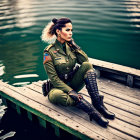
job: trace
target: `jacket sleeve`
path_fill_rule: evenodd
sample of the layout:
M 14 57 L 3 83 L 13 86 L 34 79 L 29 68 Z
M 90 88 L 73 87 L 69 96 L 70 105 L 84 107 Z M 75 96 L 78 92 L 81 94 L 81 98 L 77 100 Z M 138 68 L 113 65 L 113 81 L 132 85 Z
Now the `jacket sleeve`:
M 45 63 L 44 66 L 44 67 L 49 79 L 51 80 L 51 82 L 55 88 L 57 88 L 67 93 L 72 90 L 72 88 L 63 82 L 58 76 L 53 63 L 52 61 L 49 61 Z
M 88 62 L 89 61 L 88 58 L 87 54 L 82 50 L 80 49 L 76 49 L 74 52 L 76 56 L 77 60 L 77 63 L 82 64 L 84 62 Z

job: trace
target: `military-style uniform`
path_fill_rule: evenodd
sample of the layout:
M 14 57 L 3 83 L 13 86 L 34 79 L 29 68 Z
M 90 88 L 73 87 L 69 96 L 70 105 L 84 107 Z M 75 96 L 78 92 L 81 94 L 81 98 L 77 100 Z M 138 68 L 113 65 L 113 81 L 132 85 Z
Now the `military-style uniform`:
M 88 70 L 93 69 L 92 64 L 91 65 L 88 61 L 88 57 L 81 49 L 77 49 L 73 51 L 72 51 L 70 47 L 67 43 L 61 44 L 57 39 L 54 44 L 52 44 L 45 48 L 44 53 L 44 62 L 43 62 L 46 73 L 47 73 L 48 77 L 53 85 L 54 88 L 52 88 L 48 95 L 49 101 L 55 104 L 60 104 L 66 106 L 73 105 L 76 103 L 75 102 L 68 94 L 69 91 L 74 90 L 77 92 L 82 89 L 84 85 L 84 81 L 85 75 Z M 76 63 L 80 64 L 80 66 L 79 68 L 72 77 L 71 80 L 70 78 L 66 76 L 74 70 Z M 61 76 L 65 77 L 65 81 L 61 79 Z

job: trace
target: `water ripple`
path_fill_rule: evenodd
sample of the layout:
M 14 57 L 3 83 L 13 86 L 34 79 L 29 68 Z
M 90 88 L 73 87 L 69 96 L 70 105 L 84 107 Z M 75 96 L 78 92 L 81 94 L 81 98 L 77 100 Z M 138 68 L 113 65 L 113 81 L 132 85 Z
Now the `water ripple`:
M 87 50 L 87 54 L 91 57 L 100 58 L 100 59 L 133 67 L 139 68 L 139 64 L 138 60 L 140 49 L 138 49 L 140 45 L 140 4 L 139 0 L 87 0 L 83 1 L 75 0 L 60 0 L 58 1 L 54 0 L 50 1 L 42 0 L 43 1 L 35 0 L 19 0 L 13 1 L 1 0 L 0 5 L 0 49 L 3 51 L 0 51 L 0 60 L 2 60 L 3 65 L 0 66 L 0 76 L 9 82 L 23 85 L 40 78 L 44 79 L 45 77 L 44 71 L 42 63 L 42 53 L 44 48 L 44 44 L 42 44 L 40 38 L 42 30 L 47 23 L 53 18 L 68 17 L 72 19 L 74 32 L 73 33 L 80 46 L 82 46 Z M 27 78 L 15 78 L 14 75 L 19 75 L 34 74 L 35 72 L 39 77 L 28 77 L 30 80 L 29 82 Z M 109 48 L 108 50 L 105 48 Z

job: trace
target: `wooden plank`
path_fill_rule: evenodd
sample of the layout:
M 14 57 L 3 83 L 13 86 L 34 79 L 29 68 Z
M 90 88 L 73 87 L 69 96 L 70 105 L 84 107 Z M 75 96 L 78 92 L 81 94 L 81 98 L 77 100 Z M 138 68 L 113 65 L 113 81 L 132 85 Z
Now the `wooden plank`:
M 117 119 L 116 119 L 112 121 L 109 121 L 109 126 L 110 126 L 116 129 L 116 130 L 120 130 L 120 131 L 125 133 L 131 136 L 135 135 L 135 133 L 138 137 L 139 139 L 140 135 L 140 127 L 136 127 L 130 124 L 129 124 Z M 84 97 L 87 101 L 89 98 L 90 97 L 84 96 Z
M 34 84 L 30 84 L 30 85 L 25 86 L 32 90 L 38 92 L 38 93 L 43 95 L 42 90 L 42 88 Z
M 140 121 L 135 120 L 135 115 L 133 118 L 129 118 L 129 113 L 127 116 L 126 114 L 123 110 L 121 115 L 120 110 L 115 108 L 108 105 L 105 106 L 110 110 L 110 111 L 115 112 L 116 118 L 119 120 L 123 121 L 127 123 L 135 126 L 138 127 L 140 126 Z
M 133 131 L 133 130 L 136 131 L 137 134 L 137 131 L 139 131 L 140 129 L 137 128 L 138 128 L 132 125 L 130 125 L 126 123 L 123 123 L 125 125 L 123 126 L 124 128 L 122 128 L 124 130 L 125 127 L 129 127 L 129 131 L 131 133 L 130 131 Z M 118 124 L 118 128 L 120 127 L 120 124 Z M 36 89 L 34 86 L 33 89 Z M 116 126 L 116 124 L 113 125 Z M 117 121 L 120 122 L 120 121 Z M 138 130 L 136 131 L 136 130 Z M 29 87 L 29 86 L 28 86 Z M 37 89 L 38 90 L 38 89 Z M 36 93 L 37 94 L 37 93 Z M 132 126 L 132 127 L 131 126 Z M 134 133 L 135 133 L 135 132 Z
M 16 92 L 16 89 L 12 87 L 15 90 L 11 90 L 10 88 L 11 86 L 7 88 L 7 86 L 6 86 L 2 88 L 0 86 L 2 93 L 1 91 L 1 95 L 14 102 L 18 105 L 21 106 L 27 110 L 33 113 L 38 116 L 39 116 L 43 119 L 44 119 L 69 132 L 70 133 L 75 135 L 82 139 L 103 139 L 105 138 L 104 135 L 102 134 L 97 134 L 99 133 L 96 129 L 96 131 L 98 132 L 94 132 L 95 130 L 92 130 L 88 129 L 82 125 L 79 126 L 79 123 L 76 122 L 69 118 L 65 116 L 65 111 L 63 115 L 62 114 L 58 116 L 57 113 L 58 107 L 55 111 L 49 108 L 48 107 L 38 103 L 20 94 Z M 26 94 L 30 95 L 29 93 Z M 25 94 L 25 93 L 26 92 L 22 93 Z M 43 101 L 46 102 L 46 100 Z M 96 124 L 95 127 L 96 128 Z M 4 94 L 5 93 L 7 94 Z M 51 105 L 52 107 L 52 104 Z M 68 121 L 65 121 L 66 120 Z M 80 127 L 77 127 L 78 126 Z
M 131 98 L 128 96 L 124 96 L 123 94 L 119 94 L 118 96 L 118 92 L 114 91 L 116 90 L 111 90 L 103 88 L 102 90 L 99 90 L 106 94 L 105 96 L 112 99 L 112 101 L 114 100 L 119 103 L 122 103 L 122 107 L 124 103 L 125 104 L 128 106 L 128 110 L 127 108 L 128 112 L 130 109 L 132 114 L 133 113 L 136 111 L 138 116 L 140 113 L 139 111 L 140 107 L 139 105 L 140 103 L 138 99 Z M 42 92 L 42 89 L 41 88 L 30 85 L 29 84 L 29 88 L 34 89 L 32 90 L 36 89 L 40 92 Z M 35 85 L 40 86 L 40 84 L 38 84 L 37 82 L 32 84 Z M 86 90 L 84 87 L 82 91 L 83 92 L 87 93 L 86 92 Z M 111 95 L 112 95 L 111 92 L 112 94 L 113 92 L 113 96 L 108 96 Z M 120 98 L 115 98 L 115 97 L 119 97 Z M 123 100 L 123 101 L 121 100 L 122 98 Z
M 109 98 L 108 98 L 107 99 L 105 95 L 105 100 L 104 99 L 105 103 L 106 103 L 112 106 L 112 102 L 113 102 L 113 106 L 125 111 L 126 111 L 135 115 L 135 113 L 138 117 L 140 113 L 139 110 L 139 106 L 135 105 L 132 104 L 128 102 L 128 103 L 125 101 L 121 101 L 126 104 L 125 105 L 125 106 L 119 102 L 118 103 L 118 99 L 113 98 L 115 99 L 115 101 Z M 35 85 L 37 84 L 35 83 L 32 84 L 27 86 L 29 88 L 40 93 L 42 92 L 42 91 L 41 87 Z M 84 88 L 79 92 L 86 93 L 85 95 L 87 95 L 88 97 L 88 95 L 85 88 Z M 137 109 L 127 106 L 130 105 L 134 107 L 137 107 Z M 101 93 L 103 94 L 102 91 Z M 109 97 L 110 96 L 106 96 L 108 97 Z
M 31 83 L 34 84 L 40 87 L 42 87 L 43 81 L 37 81 L 39 82 L 35 82 Z
M 119 109 L 109 105 L 105 104 L 106 107 L 111 111 L 115 113 L 117 119 L 118 118 L 120 120 L 125 121 L 127 123 L 134 125 L 138 127 L 140 126 L 140 117 L 136 116 L 132 114 Z
M 123 112 L 122 114 L 117 114 L 117 113 L 115 114 L 119 117 L 118 118 L 132 125 L 139 127 L 140 126 L 140 122 L 135 121 L 134 118 L 135 117 L 136 120 L 136 118 L 137 117 L 133 116 L 132 115 L 132 119 L 128 118 L 129 115 L 128 114 L 125 116 L 123 115 L 127 114 Z M 32 88 L 39 90 L 38 88 L 34 87 Z M 109 106 L 109 108 L 110 108 L 110 107 Z M 113 110 L 114 110 L 114 109 L 113 108 Z M 140 119 L 139 118 L 139 120 L 140 120 Z M 137 128 L 136 127 L 136 129 L 137 129 Z
M 128 87 L 124 86 L 124 85 L 117 87 L 115 82 L 109 80 L 101 79 L 102 80 L 97 80 L 98 82 L 98 86 L 100 91 L 104 92 L 112 96 L 125 100 L 134 104 L 136 104 L 140 106 L 140 102 L 139 101 L 140 99 L 136 97 L 140 95 L 140 89 L 138 92 L 138 89 L 134 89 L 134 87 L 131 91 L 129 87 L 129 90 Z M 133 94 L 137 93 L 136 94 L 136 95 Z
M 121 65 L 108 62 L 104 61 L 91 58 L 89 58 L 89 62 L 93 64 L 94 67 L 94 65 L 97 66 L 110 69 L 113 70 L 126 73 L 129 74 L 136 75 L 134 76 L 139 76 L 140 78 L 140 70 L 138 69 L 133 68 Z
M 128 106 L 132 107 L 131 107 L 139 110 L 140 109 L 140 106 L 139 103 L 136 103 L 132 98 L 131 99 L 129 97 L 126 96 L 122 96 L 120 95 L 119 97 L 118 95 L 115 94 L 115 95 L 113 94 L 112 96 L 111 91 L 108 91 L 106 90 L 106 91 L 105 90 L 100 90 L 100 92 L 102 92 L 106 97 L 111 98 L 118 101 L 118 102 L 122 102 L 123 104 L 126 104 Z M 119 98 L 122 97 L 122 98 Z M 114 92 L 115 93 L 115 92 Z M 129 100 L 130 99 L 130 100 Z
M 125 108 L 127 106 L 131 108 L 132 108 L 133 111 L 136 111 L 134 110 L 139 111 L 136 113 L 140 115 L 139 108 L 140 110 L 140 105 L 134 104 L 125 100 L 120 98 L 116 98 L 115 96 L 112 96 L 112 94 L 108 94 L 108 90 L 106 90 L 106 92 L 103 90 L 101 90 L 102 95 L 103 94 L 106 93 L 105 96 L 106 98 L 112 100 L 112 102 L 119 102 L 117 103 L 125 105 Z M 87 90 L 88 89 L 84 88 L 81 90 L 84 94 L 89 95 L 87 92 Z M 115 95 L 115 92 L 114 93 Z
M 135 127 L 133 124 L 125 123 L 125 121 L 121 121 L 120 119 L 116 119 L 116 123 L 119 125 L 117 126 L 121 125 L 119 126 L 123 126 L 130 129 L 131 130 L 133 130 L 139 133 L 140 133 L 140 123 L 139 121 L 139 126 Z M 90 98 L 86 96 L 84 96 L 85 99 L 89 101 Z M 116 112 L 114 112 L 117 118 L 118 118 L 118 115 L 117 117 Z M 115 127 L 115 124 L 112 124 L 112 127 L 114 125 Z M 111 121 L 109 122 L 113 122 L 113 123 L 115 122 Z M 120 118 L 121 118 L 121 117 L 120 116 Z M 134 118 L 133 117 L 133 119 L 134 119 Z
M 108 132 L 109 133 L 105 133 L 108 131 L 106 130 L 110 130 L 110 129 L 105 130 L 107 129 L 104 129 L 102 128 L 97 125 L 98 126 L 94 125 L 93 126 L 94 123 L 93 121 L 92 123 L 92 128 L 94 126 L 95 127 L 91 130 L 89 131 L 97 131 L 97 133 L 98 133 L 102 131 L 102 135 L 107 137 L 107 135 L 110 139 L 111 137 L 112 136 L 114 136 L 112 138 L 116 136 L 115 135 L 114 133 L 113 135 L 110 133 Z M 45 101 L 47 100 L 43 101 L 43 97 L 42 100 L 41 98 L 37 98 L 37 96 L 35 96 L 34 92 L 33 94 L 28 92 L 26 92 L 21 91 L 21 88 L 20 90 L 23 95 L 25 95 L 25 93 L 29 96 L 30 94 L 30 96 L 31 98 L 35 97 L 33 98 L 37 100 L 38 100 L 38 99 L 42 101 L 39 102 L 43 103 L 43 102 L 48 106 L 46 107 L 51 106 L 52 107 L 53 106 L 53 108 L 57 106 L 55 106 L 51 105 L 53 104 L 49 105 L 47 105 L 51 103 L 48 102 Z M 119 134 L 120 135 L 116 137 L 124 137 L 127 138 L 125 137 L 131 138 L 127 135 L 125 135 L 118 132 Z M 77 128 L 81 128 L 81 124 L 79 127 L 79 122 L 78 125 L 76 125 Z M 88 128 L 90 124 L 91 126 L 91 123 L 87 122 L 85 123 L 88 123 Z M 65 110 L 63 115 L 65 116 L 66 112 L 66 110 Z M 58 109 L 58 108 L 55 110 L 57 113 Z M 72 114 L 72 116 L 76 117 L 75 116 L 75 115 Z M 80 118 L 78 118 L 78 122 L 79 121 Z M 96 132 L 92 132 L 92 134 L 94 133 Z M 32 97 L 31 96 L 31 94 L 32 94 L 32 96 L 34 96 Z M 59 111 L 63 111 L 61 110 L 59 110 Z M 72 118 L 69 119 L 72 120 Z M 113 128 L 112 132 L 114 130 Z M 39 95 L 41 94 L 36 94 Z M 70 114 L 67 115 L 69 116 Z M 84 130 L 83 128 L 82 131 Z M 69 111 L 67 112 L 69 113 Z M 99 130 L 100 128 L 101 130 Z
M 126 86 L 122 84 L 109 80 L 102 78 L 98 79 L 97 80 L 98 86 L 101 91 L 105 90 L 105 92 L 108 92 L 115 96 L 115 95 L 119 97 L 125 99 L 122 97 L 126 97 L 126 101 L 127 100 L 138 105 L 140 105 L 140 101 L 139 103 L 140 97 L 140 89 L 132 88 Z M 39 86 L 42 86 L 42 83 L 46 81 L 46 80 L 42 81 L 34 82 L 31 84 L 35 84 Z M 126 95 L 128 96 L 125 96 Z
M 140 89 L 132 88 L 128 87 L 113 81 L 104 79 L 102 78 L 103 79 L 99 79 L 98 82 L 99 90 L 101 88 L 105 88 L 109 90 L 115 91 L 115 95 L 117 92 L 123 95 L 126 95 L 130 97 L 135 98 L 138 100 L 140 100 L 140 95 L 139 97 L 140 93 Z M 113 92 L 112 93 L 113 95 Z
M 139 124 L 140 118 L 138 116 L 135 116 L 135 115 L 128 113 L 122 110 L 122 111 L 120 111 L 119 109 L 113 107 L 115 110 L 116 111 L 117 110 L 117 112 L 121 112 L 121 114 L 120 114 L 122 116 L 122 115 L 124 116 L 125 115 L 126 115 L 126 117 L 129 116 L 130 118 L 132 118 L 132 120 L 135 120 L 133 119 L 135 117 L 136 120 L 138 120 L 136 121 L 135 125 L 137 125 L 137 123 Z M 37 91 L 38 93 L 41 93 L 42 92 L 41 87 L 36 86 L 37 83 L 33 83 L 33 84 L 27 86 L 28 88 L 33 89 L 34 91 Z M 82 92 L 82 93 L 87 93 L 85 92 L 86 89 L 83 89 L 80 92 Z M 85 94 L 86 96 L 88 96 L 88 94 Z M 108 105 L 111 106 L 111 103 Z M 124 117 L 124 120 L 126 120 L 125 117 Z M 105 104 L 106 104 L 106 100 L 105 100 Z M 106 96 L 105 96 L 105 99 L 106 99 Z M 128 119 L 128 122 L 129 122 L 129 119 Z M 123 115 L 123 114 L 125 114 Z M 119 111 L 118 110 L 119 110 Z
M 22 96 L 18 94 L 16 94 L 16 97 L 12 95 L 15 94 L 16 93 L 8 89 L 7 91 L 7 89 L 3 89 L 3 92 L 1 92 L 1 95 L 8 99 L 9 100 L 19 105 L 20 106 L 24 107 L 24 109 L 25 109 L 32 112 L 33 113 L 38 116 L 40 116 L 44 119 L 56 125 L 59 125 L 59 127 L 63 127 L 61 128 L 77 136 L 82 139 L 104 139 L 104 137 L 102 137 L 91 131 L 81 126 L 80 128 L 82 133 L 79 133 L 79 128 L 75 127 L 76 123 L 75 124 L 72 120 L 68 119 L 67 119 L 68 121 L 66 125 L 62 120 L 66 119 L 65 118 L 65 116 L 62 116 L 58 118 L 54 117 L 57 116 L 55 111 L 52 111 L 51 109 L 51 116 L 50 114 L 48 118 L 49 111 L 48 113 L 49 110 L 45 107 L 39 104 L 38 103 L 24 97 L 25 96 L 20 97 Z M 17 101 L 20 99 L 18 98 L 22 98 L 23 100 L 23 104 L 21 101 Z M 85 131 L 88 136 L 88 137 L 84 134 L 83 134 Z M 11 93 L 10 96 L 8 95 L 9 91 Z M 35 109 L 34 107 L 35 105 Z M 12 96 L 12 99 L 11 97 Z M 91 135 L 92 134 L 94 135 Z
M 125 95 L 122 93 L 122 94 L 119 92 L 115 91 L 115 90 L 104 87 L 99 88 L 99 91 L 104 92 L 102 93 L 107 94 L 111 96 L 112 98 L 112 96 L 118 98 L 116 99 L 121 99 L 128 102 L 129 103 L 136 104 L 134 105 L 140 106 L 140 103 L 138 99 Z
M 139 134 L 140 130 L 139 132 L 140 129 L 136 127 L 130 127 L 133 125 L 130 125 L 128 130 L 125 130 L 128 128 L 127 123 L 123 124 L 121 122 L 116 119 L 114 120 L 109 122 L 110 125 L 108 126 L 115 128 L 113 129 L 118 130 L 129 135 L 134 135 L 132 134 L 137 133 L 139 136 Z M 84 116 L 86 115 L 84 115 L 80 112 L 81 113 L 78 112 L 74 112 L 78 115 L 81 114 L 82 118 L 83 118 L 88 121 L 87 117 Z M 71 111 L 73 110 L 69 110 L 69 112 Z M 117 122 L 115 121 L 117 120 Z
M 116 112 L 120 114 L 120 117 L 122 115 L 129 118 L 128 120 L 130 119 L 134 119 L 135 117 L 135 119 L 139 125 L 140 122 L 140 118 L 138 114 L 137 116 L 136 113 L 128 110 L 130 108 L 125 106 L 122 107 L 122 105 L 119 106 L 119 103 L 112 101 L 114 100 L 109 100 L 108 97 L 107 99 L 105 95 L 104 102 L 106 106 L 109 106 L 109 108 L 113 108 L 112 112 L 114 110 Z M 125 118 L 124 119 L 124 121 L 127 121 Z M 82 94 L 86 96 L 88 95 L 84 94 Z M 118 119 L 123 119 L 122 117 Z M 129 121 L 128 122 L 129 124 Z
M 25 90 L 28 94 L 29 92 L 31 96 L 31 92 L 33 92 L 34 91 L 24 88 L 24 92 Z M 40 101 L 37 101 L 43 103 L 42 101 L 44 100 L 41 98 Z M 32 93 L 34 97 L 35 94 L 39 94 L 38 93 L 34 93 L 36 92 Z M 48 105 L 49 103 L 48 102 L 44 103 L 48 106 L 50 105 Z M 38 98 L 37 96 L 36 100 L 40 99 Z M 77 120 L 79 121 L 79 117 Z M 89 125 L 88 123 L 87 128 Z M 66 109 L 65 112 L 66 114 Z M 20 90 L 22 90 L 21 88 Z M 58 110 L 57 108 L 56 110 Z M 92 125 L 91 127 L 93 127 Z M 23 92 L 22 91 L 22 93 L 23 93 Z M 24 95 L 25 95 L 25 94 L 24 93 Z M 54 107 L 53 106 L 53 108 L 54 108 Z M 69 111 L 68 110 L 68 112 L 69 112 Z M 119 135 L 120 135 L 120 134 L 119 133 Z M 110 134 L 110 136 L 111 136 L 111 135 Z
M 106 94 L 104 100 L 106 103 L 118 108 L 133 114 L 139 116 L 140 116 L 140 110 L 139 112 L 140 107 L 139 106 L 125 101 L 120 99 L 118 99 L 112 96 Z M 88 96 L 90 95 L 87 93 L 85 87 L 81 92 Z M 103 94 L 101 91 L 100 93 L 103 95 Z

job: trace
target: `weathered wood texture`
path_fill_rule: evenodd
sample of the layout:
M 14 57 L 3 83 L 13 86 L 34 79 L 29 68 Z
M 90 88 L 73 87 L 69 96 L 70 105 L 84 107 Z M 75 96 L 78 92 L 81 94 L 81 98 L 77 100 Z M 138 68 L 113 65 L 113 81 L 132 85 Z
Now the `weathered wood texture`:
M 132 68 L 125 66 L 117 64 L 104 61 L 99 60 L 97 59 L 89 58 L 89 60 L 93 65 L 98 66 L 105 68 L 107 68 L 113 70 L 120 71 L 121 72 L 125 72 L 125 73 L 133 75 L 138 76 L 140 77 L 140 70 L 133 68 Z
M 95 59 L 91 58 L 89 58 L 89 62 L 92 63 L 94 68 L 99 71 L 99 75 L 107 78 L 110 79 L 117 81 L 118 81 L 125 84 L 130 87 L 136 87 L 140 88 L 140 70 L 138 69 L 136 69 L 129 67 L 121 65 L 108 62 Z
M 17 88 L 2 82 L 0 82 L 0 94 L 5 98 L 15 103 L 15 104 L 40 117 L 41 122 L 44 120 L 49 122 L 56 126 L 56 133 L 59 137 L 59 128 L 60 128 L 82 139 L 119 139 L 117 140 L 124 139 L 139 139 L 140 137 L 140 89 L 133 89 L 120 84 L 115 84 L 117 83 L 104 79 L 100 79 L 98 82 L 100 93 L 104 95 L 105 97 L 104 101 L 107 108 L 116 114 L 116 120 L 109 120 L 109 126 L 107 129 L 103 128 L 98 125 L 94 121 L 90 122 L 87 114 L 80 110 L 74 107 L 66 107 L 54 105 L 49 102 L 47 97 L 42 96 L 42 90 L 41 88 L 43 81 L 33 82 L 32 84 L 25 87 L 21 87 Z M 84 87 L 81 91 L 84 97 L 90 102 L 90 98 L 85 88 Z

